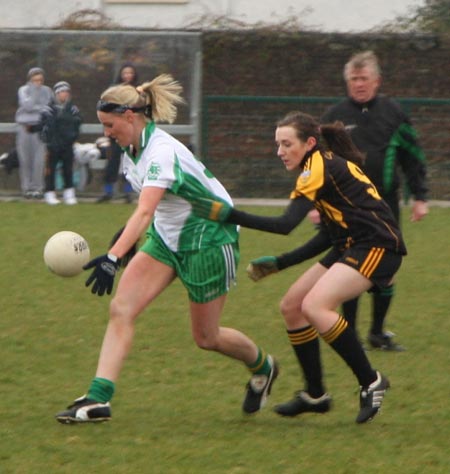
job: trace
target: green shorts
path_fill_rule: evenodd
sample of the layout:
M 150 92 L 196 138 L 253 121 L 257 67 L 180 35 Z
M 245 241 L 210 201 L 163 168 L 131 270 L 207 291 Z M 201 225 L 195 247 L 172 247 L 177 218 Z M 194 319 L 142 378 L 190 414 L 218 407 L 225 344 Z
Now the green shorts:
M 236 277 L 236 271 L 239 260 L 239 247 L 237 242 L 215 247 L 210 247 L 192 251 L 172 252 L 165 244 L 157 233 L 154 231 L 149 234 L 147 239 L 140 250 L 167 265 L 173 268 L 188 292 L 190 300 L 197 303 L 205 303 L 211 301 L 228 292 Z

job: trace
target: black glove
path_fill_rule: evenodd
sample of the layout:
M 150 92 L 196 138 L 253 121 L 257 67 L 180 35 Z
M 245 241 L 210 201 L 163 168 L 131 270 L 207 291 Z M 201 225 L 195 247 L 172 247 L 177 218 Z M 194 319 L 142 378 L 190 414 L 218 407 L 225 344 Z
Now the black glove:
M 119 268 L 119 261 L 113 254 L 105 254 L 92 260 L 82 267 L 85 270 L 94 269 L 85 284 L 87 288 L 94 281 L 91 292 L 100 296 L 104 295 L 105 291 L 109 294 L 111 294 L 114 282 L 114 278 L 118 268 Z
M 119 265 L 123 268 L 127 266 L 129 262 L 134 256 L 137 252 L 138 251 L 139 239 L 138 239 L 122 258 L 118 261 Z M 112 248 L 122 234 L 125 228 L 125 226 L 124 226 L 116 232 L 112 238 L 108 248 Z

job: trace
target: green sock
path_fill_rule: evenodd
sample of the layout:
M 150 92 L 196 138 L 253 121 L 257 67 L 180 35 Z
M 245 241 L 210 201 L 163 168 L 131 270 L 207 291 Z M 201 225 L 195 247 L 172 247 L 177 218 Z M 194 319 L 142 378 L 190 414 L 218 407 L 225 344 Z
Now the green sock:
M 257 358 L 255 362 L 251 364 L 246 365 L 253 374 L 264 375 L 269 375 L 271 370 L 271 365 L 267 356 L 264 351 L 258 348 L 258 354 Z
M 114 393 L 115 388 L 115 384 L 109 380 L 103 378 L 95 377 L 92 381 L 89 389 L 87 394 L 87 398 L 94 400 L 98 402 L 103 403 L 109 402 L 112 398 Z

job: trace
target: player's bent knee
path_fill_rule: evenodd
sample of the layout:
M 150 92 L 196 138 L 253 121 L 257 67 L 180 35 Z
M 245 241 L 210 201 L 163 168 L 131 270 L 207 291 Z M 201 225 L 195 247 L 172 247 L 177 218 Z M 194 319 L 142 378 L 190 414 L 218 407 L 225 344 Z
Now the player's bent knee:
M 135 319 L 130 312 L 128 305 L 121 303 L 117 298 L 113 298 L 110 303 L 109 310 L 110 319 L 112 320 L 131 321 Z
M 287 317 L 292 314 L 301 312 L 301 301 L 295 300 L 295 301 L 290 298 L 283 298 L 280 303 L 279 306 L 281 314 L 285 317 Z
M 323 303 L 315 298 L 312 298 L 307 296 L 303 301 L 301 306 L 302 314 L 310 321 L 314 318 L 314 314 L 315 315 L 323 309 Z
M 218 345 L 214 342 L 216 341 L 211 341 L 206 339 L 203 339 L 199 340 L 195 340 L 197 347 L 203 350 L 212 351 L 217 351 L 218 349 Z
M 199 349 L 210 351 L 217 351 L 218 349 L 218 342 L 216 337 L 212 337 L 206 334 L 200 334 L 202 335 L 194 334 L 193 336 L 196 344 Z
M 302 313 L 301 306 L 298 302 L 293 303 L 285 301 L 280 302 L 280 310 L 284 319 L 285 324 L 287 328 L 298 328 L 303 326 L 307 321 L 304 314 Z

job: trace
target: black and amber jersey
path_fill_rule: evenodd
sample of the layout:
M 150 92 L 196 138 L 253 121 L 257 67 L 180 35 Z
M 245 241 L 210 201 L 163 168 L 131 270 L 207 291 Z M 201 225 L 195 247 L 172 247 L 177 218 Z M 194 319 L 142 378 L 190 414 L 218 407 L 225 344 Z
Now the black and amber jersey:
M 326 226 L 334 246 L 341 248 L 352 246 L 356 244 L 369 247 L 382 247 L 400 254 L 406 254 L 406 249 L 397 223 L 387 203 L 382 199 L 374 185 L 357 165 L 331 153 L 324 153 L 316 151 L 308 157 L 302 165 L 302 170 L 297 180 L 295 188 L 290 197 L 294 200 L 303 197 L 311 201 L 320 213 L 322 221 Z

